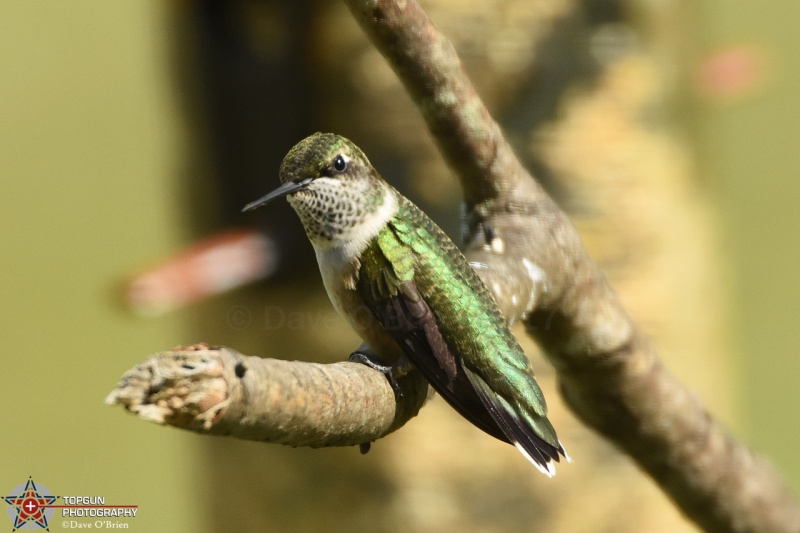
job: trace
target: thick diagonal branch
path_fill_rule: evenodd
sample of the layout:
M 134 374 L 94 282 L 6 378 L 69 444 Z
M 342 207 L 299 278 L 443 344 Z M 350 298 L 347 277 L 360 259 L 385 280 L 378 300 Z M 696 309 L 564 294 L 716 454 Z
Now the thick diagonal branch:
M 478 270 L 510 318 L 524 317 L 530 334 L 540 343 L 558 371 L 560 387 L 569 405 L 584 421 L 618 445 L 642 466 L 691 519 L 710 531 L 796 531 L 800 529 L 800 506 L 770 466 L 734 439 L 660 363 L 653 350 L 622 307 L 600 270 L 587 254 L 573 226 L 522 167 L 465 74 L 451 45 L 435 28 L 415 0 L 345 0 L 359 23 L 399 76 L 420 109 L 436 142 L 463 185 L 467 211 L 467 252 L 471 260 L 488 266 Z

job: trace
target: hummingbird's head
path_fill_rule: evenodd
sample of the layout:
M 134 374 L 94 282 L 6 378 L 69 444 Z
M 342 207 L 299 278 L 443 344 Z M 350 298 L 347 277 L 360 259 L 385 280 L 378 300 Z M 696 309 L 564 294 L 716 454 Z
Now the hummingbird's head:
M 247 205 L 243 210 L 248 211 L 259 207 L 275 199 L 285 196 L 299 216 L 310 239 L 315 243 L 333 243 L 350 239 L 363 233 L 360 227 L 378 215 L 383 216 L 387 196 L 391 196 L 391 189 L 382 179 L 361 150 L 349 140 L 341 136 L 329 133 L 315 133 L 295 145 L 284 158 L 279 171 L 281 186 L 260 199 Z
M 324 178 L 346 180 L 351 180 L 363 173 L 369 173 L 373 170 L 368 160 L 362 151 L 354 144 L 344 137 L 330 133 L 315 133 L 296 144 L 288 153 L 281 164 L 279 176 L 283 185 L 290 183 L 305 184 L 317 179 Z

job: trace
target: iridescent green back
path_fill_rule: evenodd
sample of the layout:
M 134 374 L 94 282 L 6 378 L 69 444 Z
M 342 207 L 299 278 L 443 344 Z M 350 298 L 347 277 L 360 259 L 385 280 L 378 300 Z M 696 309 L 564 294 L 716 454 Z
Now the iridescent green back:
M 554 429 L 546 417 L 546 404 L 542 393 L 534 377 L 528 360 L 516 339 L 510 331 L 505 318 L 490 293 L 463 255 L 443 231 L 412 203 L 398 194 L 399 208 L 397 213 L 362 256 L 362 271 L 366 278 L 377 281 L 371 285 L 380 289 L 370 296 L 377 299 L 393 296 L 404 281 L 413 280 L 417 289 L 434 313 L 441 334 L 455 356 L 460 358 L 464 366 L 476 374 L 520 417 L 544 440 L 556 448 L 560 447 Z

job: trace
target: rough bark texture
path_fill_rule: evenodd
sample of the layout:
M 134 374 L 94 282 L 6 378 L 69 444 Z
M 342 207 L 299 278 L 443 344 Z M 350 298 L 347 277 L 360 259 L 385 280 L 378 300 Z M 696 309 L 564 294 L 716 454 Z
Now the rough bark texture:
M 427 396 L 428 384 L 415 373 L 398 380 L 404 391 L 402 399 L 396 401 L 391 387 L 384 377 L 363 365 L 347 362 L 326 365 L 249 357 L 228 349 L 199 345 L 154 355 L 127 372 L 116 389 L 106 399 L 106 403 L 123 405 L 127 410 L 146 420 L 206 434 L 228 436 L 242 439 L 316 448 L 330 446 L 352 446 L 370 443 L 389 434 L 417 414 Z
M 796 531 L 800 526 L 800 506 L 770 466 L 734 439 L 657 360 L 652 348 L 624 310 L 600 270 L 589 257 L 571 223 L 525 172 L 467 79 L 448 41 L 437 32 L 417 2 L 353 1 L 346 2 L 378 49 L 383 53 L 420 107 L 430 130 L 464 187 L 471 239 L 467 239 L 469 257 L 490 267 L 478 270 L 499 301 L 530 301 L 525 323 L 558 371 L 561 390 L 575 414 L 624 449 L 653 477 L 684 512 L 704 528 L 714 531 Z M 496 291 L 503 276 L 495 279 L 495 263 L 523 263 L 528 269 L 528 290 Z M 519 242 L 485 246 L 481 227 L 500 228 L 502 219 L 511 220 L 515 231 L 499 233 L 497 239 L 521 238 Z M 504 306 L 510 318 L 515 316 L 514 310 Z M 484 248 L 483 253 L 469 253 Z

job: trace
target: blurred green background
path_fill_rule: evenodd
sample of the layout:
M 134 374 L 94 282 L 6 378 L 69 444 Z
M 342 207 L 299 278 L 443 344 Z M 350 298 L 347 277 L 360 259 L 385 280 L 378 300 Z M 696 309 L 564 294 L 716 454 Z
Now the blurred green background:
M 139 516 L 129 524 L 140 531 L 197 531 L 197 502 L 191 493 L 195 440 L 192 436 L 141 423 L 102 402 L 126 368 L 147 354 L 187 342 L 178 316 L 149 321 L 127 316 L 114 299 L 120 277 L 144 261 L 169 253 L 180 242 L 174 188 L 181 152 L 179 129 L 168 68 L 164 14 L 159 2 L 0 2 L 0 174 L 2 181 L 0 228 L 4 252 L 1 283 L 3 370 L 0 374 L 3 430 L 0 439 L 0 493 L 8 491 L 31 477 L 58 495 L 102 495 L 108 504 L 140 505 Z
M 137 319 L 124 312 L 115 300 L 118 281 L 133 268 L 169 254 L 189 240 L 181 228 L 178 178 L 185 165 L 185 133 L 170 69 L 170 41 L 163 3 L 129 1 L 0 2 L 0 233 L 3 247 L 0 337 L 5 352 L 0 381 L 3 429 L 0 439 L 0 492 L 8 491 L 31 476 L 57 494 L 104 495 L 107 503 L 140 505 L 139 516 L 129 524 L 138 531 L 200 531 L 202 502 L 191 493 L 200 461 L 199 437 L 141 422 L 102 402 L 124 371 L 152 352 L 207 339 L 191 338 L 181 313 L 154 320 Z M 800 184 L 799 116 L 800 71 L 795 64 L 800 51 L 795 21 L 800 20 L 800 4 L 787 0 L 771 3 L 769 9 L 746 2 L 715 0 L 694 9 L 698 59 L 713 50 L 741 43 L 752 43 L 764 57 L 764 80 L 751 95 L 736 99 L 698 98 L 686 119 L 698 156 L 704 187 L 719 207 L 727 274 L 729 334 L 739 376 L 740 436 L 771 460 L 797 490 L 800 486 L 797 378 L 800 374 L 800 330 L 793 321 L 800 313 L 800 282 L 797 275 Z
M 800 314 L 800 281 L 797 276 L 800 259 L 800 178 L 800 121 L 800 69 L 795 62 L 800 52 L 800 37 L 791 21 L 800 17 L 800 4 L 789 1 L 772 2 L 768 8 L 741 1 L 729 2 L 704 2 L 699 10 L 699 40 L 707 51 L 749 42 L 763 58 L 764 80 L 757 92 L 733 103 L 709 98 L 696 121 L 699 165 L 713 199 L 717 202 L 723 229 L 722 240 L 727 258 L 730 336 L 740 376 L 742 437 L 757 450 L 769 457 L 798 492 L 800 488 L 800 400 L 797 393 L 797 380 L 800 375 L 800 329 L 795 321 Z

